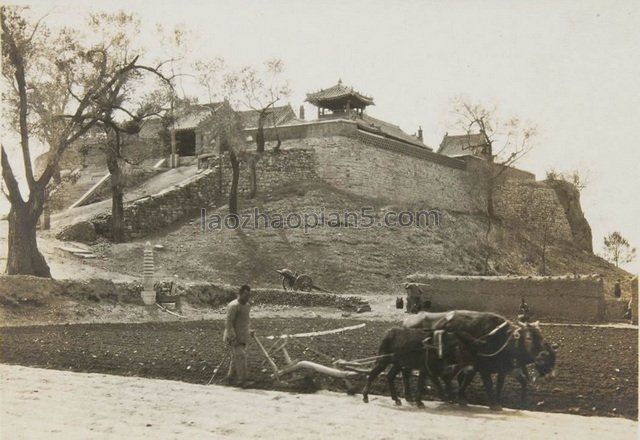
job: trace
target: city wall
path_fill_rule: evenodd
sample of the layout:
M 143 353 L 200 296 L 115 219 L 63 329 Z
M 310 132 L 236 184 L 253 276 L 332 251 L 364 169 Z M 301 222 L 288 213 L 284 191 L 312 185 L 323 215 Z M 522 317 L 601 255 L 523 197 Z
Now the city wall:
M 474 157 L 452 158 L 436 154 L 426 149 L 406 145 L 394 140 L 362 132 L 351 121 L 331 121 L 287 126 L 277 128 L 282 144 L 278 152 L 274 150 L 274 141 L 268 142 L 267 151 L 259 156 L 251 148 L 241 153 L 239 195 L 244 196 L 250 189 L 249 163 L 255 161 L 258 193 L 281 185 L 317 180 L 324 181 L 337 189 L 367 198 L 387 200 L 391 203 L 466 213 L 481 213 L 487 210 L 487 189 L 483 169 L 488 163 Z M 157 230 L 204 207 L 226 205 L 232 174 L 228 158 L 212 156 L 204 166 L 214 173 L 205 179 L 201 178 L 127 206 L 125 223 L 131 237 L 137 237 Z M 533 174 L 515 169 L 508 169 L 500 186 L 494 193 L 495 215 L 517 226 L 543 228 L 552 240 L 573 240 L 575 235 L 554 189 L 543 182 L 535 183 Z M 107 216 L 96 222 L 100 234 L 108 233 Z M 274 128 L 266 131 L 266 139 L 274 139 Z

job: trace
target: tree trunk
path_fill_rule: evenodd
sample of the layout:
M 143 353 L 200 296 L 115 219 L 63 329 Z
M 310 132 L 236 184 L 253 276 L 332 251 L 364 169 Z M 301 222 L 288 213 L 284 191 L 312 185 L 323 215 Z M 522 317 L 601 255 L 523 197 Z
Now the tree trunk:
M 123 196 L 122 192 L 112 193 L 112 206 L 111 229 L 111 238 L 113 243 L 121 243 L 125 241 L 124 226 L 124 219 Z
M 231 149 L 229 149 L 229 156 L 231 164 L 232 170 L 232 179 L 231 186 L 229 194 L 229 213 L 237 215 L 238 211 L 238 198 L 237 194 L 238 190 L 239 174 L 239 162 L 234 151 Z
M 487 210 L 486 214 L 487 220 L 487 228 L 485 234 L 485 255 L 483 265 L 483 273 L 488 276 L 489 273 L 489 261 L 491 257 L 491 251 L 490 234 L 492 230 L 493 222 L 494 211 L 493 206 L 493 182 L 490 181 L 489 183 L 487 195 Z
M 274 151 L 279 152 L 282 142 L 278 131 L 276 126 L 276 137 L 277 143 L 276 145 L 273 149 Z
M 266 112 L 262 111 L 259 115 L 258 120 L 258 126 L 256 136 L 256 144 L 258 153 L 263 153 L 265 150 L 264 126 L 266 116 Z
M 124 226 L 123 188 L 123 177 L 118 158 L 118 148 L 111 144 L 107 150 L 107 164 L 110 175 L 112 198 L 111 233 L 112 242 L 117 243 L 121 243 L 125 241 Z
M 41 197 L 30 198 L 29 202 L 12 204 L 8 217 L 8 252 L 6 272 L 9 275 L 21 274 L 47 278 L 51 278 L 50 269 L 45 259 L 37 247 L 36 228 L 37 222 L 42 211 L 44 195 L 44 190 Z
M 256 166 L 260 159 L 260 155 L 253 156 L 253 155 L 248 158 L 248 166 L 250 174 L 250 189 L 249 198 L 252 199 L 256 196 L 257 192 L 257 177 Z
M 492 229 L 492 222 L 491 217 L 488 217 L 487 229 L 485 233 L 485 254 L 483 264 L 483 275 L 489 275 L 489 262 L 492 254 L 491 249 L 490 237 L 490 233 Z

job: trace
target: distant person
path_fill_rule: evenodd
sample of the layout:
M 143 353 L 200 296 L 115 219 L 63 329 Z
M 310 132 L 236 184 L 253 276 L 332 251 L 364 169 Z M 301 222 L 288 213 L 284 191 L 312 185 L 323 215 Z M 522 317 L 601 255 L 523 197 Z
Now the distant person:
M 613 293 L 616 298 L 620 298 L 622 294 L 620 283 L 620 280 L 618 279 L 615 284 L 614 287 Z
M 402 297 L 397 297 L 396 300 L 396 308 L 399 309 L 403 309 L 404 307 L 404 302 Z
M 521 298 L 521 302 L 518 311 L 518 319 L 520 322 L 527 323 L 529 320 L 530 316 L 530 312 L 529 307 L 525 300 L 525 298 Z
M 246 346 L 250 336 L 254 335 L 250 327 L 250 295 L 251 291 L 249 285 L 243 285 L 240 288 L 236 299 L 230 302 L 227 307 L 227 314 L 223 340 L 230 347 L 230 358 L 231 360 L 227 377 L 227 383 L 233 384 L 235 379 L 235 384 L 244 388 L 253 384 L 248 378 L 248 369 L 246 353 Z

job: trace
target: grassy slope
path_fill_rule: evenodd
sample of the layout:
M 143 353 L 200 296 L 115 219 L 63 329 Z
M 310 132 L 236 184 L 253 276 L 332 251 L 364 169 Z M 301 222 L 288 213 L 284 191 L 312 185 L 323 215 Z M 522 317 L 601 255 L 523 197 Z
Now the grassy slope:
M 266 286 L 280 285 L 280 277 L 272 270 L 286 267 L 310 274 L 316 285 L 336 292 L 353 293 L 384 293 L 401 294 L 404 277 L 416 271 L 434 273 L 463 274 L 479 274 L 482 267 L 481 245 L 485 226 L 482 216 L 446 212 L 439 227 L 423 228 L 384 227 L 380 228 L 314 228 L 305 233 L 302 229 L 274 230 L 223 230 L 202 232 L 199 217 L 149 238 L 153 244 L 162 244 L 166 250 L 156 252 L 156 269 L 159 277 L 183 280 L 199 280 L 235 284 L 246 282 Z M 262 193 L 253 201 L 244 200 L 241 204 L 244 212 L 252 212 L 254 205 L 262 211 L 285 214 L 318 212 L 323 206 L 326 213 L 358 210 L 363 206 L 373 206 L 378 213 L 383 209 L 419 209 L 425 206 L 391 206 L 389 201 L 361 198 L 342 192 L 323 182 L 302 182 Z M 496 252 L 493 259 L 495 273 L 536 274 L 539 263 L 539 249 L 529 241 L 526 231 L 508 229 L 498 225 L 494 235 Z M 614 267 L 595 256 L 565 246 L 548 248 L 548 270 L 550 274 L 583 273 L 603 273 L 608 279 L 619 276 Z M 143 240 L 113 246 L 105 243 L 93 246 L 100 258 L 89 263 L 114 271 L 134 275 L 141 273 Z

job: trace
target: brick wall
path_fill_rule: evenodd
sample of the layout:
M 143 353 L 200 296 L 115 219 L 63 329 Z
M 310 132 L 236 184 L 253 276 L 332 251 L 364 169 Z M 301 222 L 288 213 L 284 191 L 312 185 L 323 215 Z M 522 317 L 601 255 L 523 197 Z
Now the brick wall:
M 460 277 L 440 275 L 424 275 L 416 274 L 408 277 L 409 281 L 420 286 L 424 296 L 431 300 L 431 311 L 444 311 L 460 309 L 487 311 L 501 314 L 512 320 L 516 318 L 521 298 L 524 297 L 529 306 L 533 320 L 581 322 L 601 322 L 605 316 L 605 298 L 602 278 L 598 276 L 560 277 Z M 408 288 L 408 302 L 418 295 L 414 289 Z

